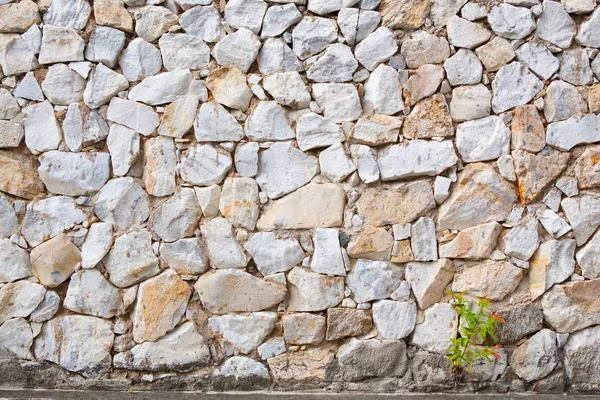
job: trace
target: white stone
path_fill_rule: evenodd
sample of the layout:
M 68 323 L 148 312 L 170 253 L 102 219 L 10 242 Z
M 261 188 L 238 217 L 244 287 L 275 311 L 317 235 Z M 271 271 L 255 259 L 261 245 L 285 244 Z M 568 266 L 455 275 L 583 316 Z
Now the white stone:
M 258 186 L 255 180 L 251 178 L 230 178 L 226 179 L 222 189 L 219 206 L 222 215 L 226 217 L 235 227 L 240 227 L 251 231 L 255 229 L 256 224 L 259 214 L 259 191 Z
M 38 25 L 33 24 L 27 31 L 20 36 L 27 44 L 30 49 L 36 56 L 39 52 L 41 45 L 42 32 L 38 26 Z
M 236 380 L 251 380 L 253 383 L 260 379 L 268 380 L 270 378 L 268 370 L 263 364 L 251 358 L 240 356 L 233 356 L 228 359 L 217 369 L 213 373 L 213 377 L 223 377 Z
M 481 63 L 477 57 L 472 51 L 465 49 L 460 49 L 451 57 L 445 61 L 444 68 L 446 72 L 447 78 L 451 85 L 455 86 L 475 84 L 480 83 L 483 70 Z
M 183 30 L 190 35 L 198 37 L 206 42 L 212 43 L 218 41 L 224 33 L 224 31 L 218 9 L 213 5 L 194 7 L 186 11 L 180 16 L 179 23 Z
M 447 20 L 447 33 L 449 42 L 454 46 L 463 48 L 472 49 L 488 41 L 492 34 L 486 29 L 480 25 L 461 18 L 457 16 L 453 16 Z
M 6 284 L 0 288 L 0 300 L 2 300 L 3 307 L 0 311 L 0 324 L 13 318 L 21 317 L 25 318 L 29 316 L 43 300 L 46 292 L 44 286 L 24 280 Z
M 282 354 L 286 352 L 286 345 L 284 339 L 272 339 L 260 345 L 257 349 L 260 356 L 263 360 L 265 360 L 276 356 Z
M 566 120 L 573 116 L 587 113 L 587 106 L 576 87 L 559 79 L 550 83 L 546 90 L 546 95 L 544 98 L 544 115 L 548 123 Z
M 370 106 L 374 113 L 379 114 L 392 115 L 404 109 L 404 103 L 402 97 L 401 85 L 399 80 L 397 71 L 392 67 L 385 65 L 380 65 L 371 73 L 364 85 L 364 103 Z
M 504 253 L 509 256 L 528 261 L 536 251 L 539 244 L 538 223 L 536 219 L 532 218 L 526 224 L 512 228 L 508 234 L 501 239 L 504 245 Z
M 40 166 L 38 170 L 39 175 L 48 190 L 52 193 L 74 196 L 90 194 L 99 190 L 103 187 L 110 175 L 110 156 L 106 153 L 75 153 L 56 151 L 50 151 L 45 153 L 39 158 L 40 162 Z
M 203 235 L 205 239 L 209 254 L 211 265 L 215 268 L 241 268 L 245 267 L 248 261 L 243 249 L 232 234 L 232 224 L 225 218 L 218 217 L 202 224 L 201 229 Z
M 421 217 L 412 224 L 411 231 L 411 247 L 415 262 L 416 261 L 434 261 L 438 259 L 437 244 L 435 232 L 435 223 L 430 217 Z
M 600 277 L 600 267 L 598 255 L 599 249 L 600 236 L 597 232 L 591 238 L 576 254 L 576 259 L 582 271 L 583 276 L 588 279 L 595 279 Z
M 576 27 L 574 22 L 564 8 L 559 2 L 548 0 L 544 0 L 542 13 L 537 20 L 537 26 L 535 33 L 538 37 L 564 49 L 569 48 L 576 33 Z
M 54 319 L 43 325 L 40 335 L 34 340 L 34 352 L 37 359 L 50 361 L 58 364 L 63 368 L 69 371 L 78 373 L 88 378 L 101 376 L 109 372 L 111 365 L 111 356 L 110 352 L 113 344 L 114 335 L 111 329 L 111 324 L 107 321 L 96 317 L 76 315 L 70 315 Z
M 208 64 L 210 60 L 210 48 L 206 45 L 202 39 L 192 35 L 184 34 L 173 34 L 169 33 L 163 35 L 158 42 L 162 58 L 162 63 L 167 71 L 171 71 L 177 69 L 182 69 L 199 70 L 205 68 Z
M 309 313 L 295 313 L 283 317 L 283 333 L 286 343 L 290 345 L 300 345 L 311 344 L 315 345 L 320 343 L 325 339 L 326 323 L 326 318 L 320 315 L 316 315 Z
M 412 343 L 425 350 L 441 354 L 446 355 L 452 343 L 450 339 L 456 338 L 458 326 L 458 316 L 453 305 L 446 303 L 440 303 L 434 305 L 425 311 L 424 321 L 415 327 Z
M 338 33 L 337 27 L 335 21 L 324 18 L 309 16 L 305 16 L 293 29 L 292 34 L 293 50 L 302 61 L 318 53 L 325 48 L 328 44 L 332 43 L 337 39 Z
M 247 73 L 257 56 L 261 46 L 260 39 L 251 31 L 245 28 L 240 28 L 235 32 L 221 39 L 214 47 L 212 51 L 213 56 L 219 65 L 224 66 L 233 66 L 237 67 L 245 73 Z
M 22 223 L 21 233 L 28 242 L 30 246 L 36 246 L 49 239 L 67 230 L 84 221 L 86 214 L 75 205 L 74 199 L 66 196 L 56 196 L 32 202 L 27 205 L 27 211 Z
M 364 39 L 374 31 L 378 27 L 381 20 L 381 16 L 379 12 L 366 10 L 359 10 L 355 8 L 344 8 L 339 11 L 337 21 L 339 27 L 347 44 L 354 45 Z
M 487 17 L 487 9 L 484 4 L 472 3 L 466 3 L 460 11 L 461 13 L 461 17 L 473 22 L 474 21 Z
M 0 239 L 0 282 L 5 283 L 12 282 L 32 275 L 32 269 L 29 256 L 29 253 L 8 239 Z
M 175 175 L 175 171 L 177 163 L 176 149 L 173 139 L 163 136 L 157 136 L 146 141 L 144 145 L 144 151 L 145 161 L 143 169 L 143 179 L 145 186 L 147 192 L 153 196 L 160 197 L 174 193 L 176 188 Z
M 7 76 L 17 75 L 31 71 L 38 67 L 38 61 L 26 42 L 17 34 L 2 34 L 0 37 L 0 64 L 3 70 L 3 73 Z
M 196 330 L 193 322 L 187 321 L 156 341 L 139 344 L 127 352 L 116 354 L 113 360 L 113 366 L 117 368 L 135 370 L 166 371 L 179 371 L 183 372 L 199 368 L 208 364 L 210 360 L 210 352 L 205 339 Z
M 245 124 L 245 132 L 247 137 L 254 141 L 261 142 L 294 139 L 295 133 L 291 128 L 285 114 L 285 110 L 275 101 L 260 101 L 253 112 L 248 118 Z
M 327 276 L 317 273 L 309 272 L 299 267 L 295 267 L 288 273 L 288 296 L 289 294 L 287 309 L 289 311 L 321 311 L 338 305 L 344 297 L 344 278 Z
M 122 176 L 126 175 L 130 168 L 136 161 L 140 152 L 140 139 L 138 133 L 133 130 L 118 124 L 113 124 L 110 129 L 110 132 L 106 142 L 111 156 L 113 174 L 117 176 Z
M 128 99 L 135 101 L 139 101 L 151 105 L 157 105 L 169 103 L 186 94 L 192 79 L 192 75 L 190 71 L 186 69 L 177 69 L 172 71 L 162 73 L 152 76 L 146 78 L 129 92 Z
M 255 179 L 263 191 L 272 199 L 276 199 L 301 187 L 308 183 L 318 173 L 318 162 L 316 157 L 308 155 L 297 149 L 288 142 L 279 142 L 274 144 L 267 150 L 263 152 L 259 155 L 259 172 Z
M 84 40 L 78 35 L 75 29 L 71 28 L 65 28 L 49 25 L 44 25 L 41 45 L 38 59 L 41 64 L 47 64 L 59 62 L 80 61 L 85 60 L 83 55 L 85 44 Z
M 426 64 L 436 64 L 444 62 L 450 55 L 450 48 L 447 40 L 444 36 L 440 37 L 428 33 L 428 32 L 419 30 L 410 34 L 402 43 L 401 52 L 405 60 L 408 67 L 414 69 Z
M 283 5 L 273 5 L 268 8 L 264 17 L 262 26 L 261 35 L 262 38 L 275 37 L 279 36 L 290 27 L 298 22 L 302 19 L 302 15 L 294 4 L 287 4 Z
M 71 276 L 69 285 L 63 305 L 67 309 L 78 313 L 91 315 L 104 318 L 112 318 L 123 310 L 123 304 L 119 290 L 110 284 L 97 269 L 90 269 L 88 270 L 81 270 L 75 273 Z
M 297 109 L 301 109 L 306 107 L 310 104 L 311 97 L 299 73 L 295 71 L 291 71 L 287 72 L 277 73 L 268 76 L 263 79 L 263 87 L 274 99 L 276 101 L 283 106 L 288 106 Z
M 193 235 L 201 216 L 201 210 L 196 197 L 194 190 L 190 188 L 182 188 L 153 212 L 151 223 L 151 228 L 164 242 L 172 242 Z
M 526 66 L 518 62 L 514 62 L 501 68 L 496 75 L 492 83 L 493 94 L 492 101 L 492 107 L 495 112 L 499 113 L 520 105 L 526 104 L 533 99 L 535 95 L 543 89 L 543 83 L 533 74 L 529 70 Z
M 558 70 L 560 66 L 560 60 L 554 56 L 542 42 L 542 41 L 534 39 L 525 43 L 515 51 L 518 61 L 525 65 L 533 72 L 545 80 L 551 78 Z
M 565 50 L 559 57 L 560 63 L 559 78 L 562 80 L 578 86 L 587 85 L 592 83 L 593 75 L 592 70 L 590 66 L 588 54 L 585 49 L 577 48 Z
M 263 75 L 268 75 L 280 72 L 301 71 L 304 69 L 303 65 L 289 46 L 285 42 L 282 38 L 269 38 L 264 42 L 257 58 L 257 62 L 259 70 Z
M 529 382 L 540 379 L 550 374 L 559 362 L 558 353 L 556 342 L 556 333 L 548 329 L 542 329 L 517 348 L 511 359 L 510 366 L 519 377 Z
M 248 109 L 251 100 L 253 96 L 252 92 L 248 86 L 246 76 L 238 67 L 222 67 L 209 73 L 206 83 L 208 88 L 214 97 L 215 101 L 228 107 L 244 111 Z
M 50 67 L 41 87 L 45 95 L 52 104 L 57 105 L 68 105 L 72 103 L 76 103 L 82 100 L 85 86 L 85 80 L 78 74 L 64 64 L 55 64 Z
M 147 42 L 143 39 L 138 37 L 131 41 L 128 45 L 122 52 L 119 58 L 119 65 L 124 76 L 131 82 L 139 81 L 147 77 L 152 76 L 160 72 L 162 65 L 161 54 L 159 50 L 151 44 Z
M 0 88 L 0 119 L 8 120 L 13 118 L 20 112 L 20 108 L 16 100 L 10 92 L 4 88 Z
M 545 210 L 539 218 L 542 225 L 550 235 L 554 238 L 558 238 L 562 236 L 572 229 L 565 220 L 559 216 L 552 210 Z
M 4 358 L 11 358 L 13 357 L 21 359 L 33 359 L 30 349 L 33 343 L 33 336 L 31 328 L 28 322 L 23 318 L 15 318 L 5 322 L 5 323 L 0 326 L 0 354 Z
M 346 278 L 346 284 L 352 291 L 355 301 L 362 303 L 369 301 L 389 298 L 393 292 L 397 289 L 402 280 L 403 270 L 399 266 L 389 263 L 381 261 L 374 261 L 363 259 L 358 259 Z
M 530 262 L 530 279 L 529 288 L 533 299 L 540 296 L 554 285 L 562 282 L 569 278 L 574 271 L 575 265 L 575 260 L 574 255 L 576 242 L 572 239 L 562 239 L 560 240 L 551 240 L 540 245 Z
M 441 141 L 441 142 L 417 140 L 412 140 L 406 145 L 395 145 L 388 148 L 380 150 L 378 157 L 378 163 L 382 181 L 402 179 L 420 176 L 434 176 L 439 174 L 456 164 L 458 160 L 451 141 Z
M 140 282 L 159 273 L 160 271 L 157 258 L 154 254 L 151 248 L 151 235 L 148 230 L 144 229 L 138 231 L 133 231 L 118 237 L 115 241 L 113 247 L 103 261 L 103 264 L 109 274 L 109 279 L 111 283 L 120 288 L 128 287 Z
M 379 180 L 379 167 L 377 163 L 377 151 L 369 146 L 363 145 L 354 145 L 353 150 L 352 150 L 355 155 L 358 172 L 360 179 L 365 183 L 372 183 Z
M 143 135 L 147 136 L 154 132 L 159 124 L 159 118 L 157 113 L 150 106 L 132 101 L 116 97 L 111 100 L 108 108 L 107 117 L 108 120 L 121 124 Z
M 61 300 L 58 294 L 54 291 L 48 290 L 45 294 L 43 300 L 31 314 L 30 317 L 30 321 L 39 323 L 44 322 L 49 320 L 56 314 L 59 309 Z
M 360 117 L 362 110 L 358 93 L 354 85 L 350 84 L 334 83 L 320 83 L 312 85 L 312 93 L 313 97 L 323 111 L 324 117 L 329 119 L 335 123 L 339 123 L 347 121 L 355 121 Z
M 345 152 L 344 146 L 340 143 L 337 143 L 319 153 L 319 165 L 322 174 L 334 183 L 343 181 L 347 177 L 354 172 L 357 168 Z
M 564 121 L 556 122 L 548 124 L 546 132 L 546 142 L 550 145 L 564 151 L 568 151 L 581 144 L 595 143 L 600 141 L 600 117 L 594 114 L 587 114 L 585 115 L 572 117 Z
M 89 40 L 85 52 L 85 59 L 95 62 L 100 62 L 113 69 L 117 64 L 118 58 L 125 45 L 125 33 L 117 29 L 98 25 Z
M 317 114 L 311 113 L 303 114 L 296 122 L 296 131 L 298 146 L 303 151 L 332 145 L 343 141 L 345 137 L 340 127 L 331 121 Z
M 451 179 L 441 176 L 436 176 L 434 183 L 434 198 L 436 203 L 440 204 L 444 202 L 449 195 L 449 191 L 451 183 L 452 183 Z M 400 239 L 395 239 L 398 240 Z
M 96 214 L 102 221 L 116 226 L 118 230 L 124 231 L 135 225 L 147 220 L 149 215 L 149 208 L 148 195 L 143 189 L 138 181 L 130 177 L 111 179 L 100 191 L 96 203 L 94 210 Z
M 379 300 L 373 304 L 372 310 L 373 316 L 373 320 L 377 329 L 383 338 L 393 340 L 402 339 L 410 335 L 415 326 L 417 315 L 417 308 L 415 303 L 407 302 L 402 302 L 387 300 Z
M 596 8 L 596 0 L 562 0 L 562 3 L 568 13 L 575 14 L 585 14 L 594 11 L 594 8 Z
M 600 214 L 600 197 L 594 192 L 582 192 L 581 196 L 563 199 L 561 203 L 561 207 L 573 230 L 574 236 L 578 246 L 585 244 L 600 224 L 598 217 Z
M 272 232 L 260 232 L 253 235 L 249 241 L 243 246 L 252 257 L 259 271 L 265 276 L 287 271 L 302 262 L 305 256 L 304 252 L 297 240 L 290 238 L 291 239 L 278 238 L 276 234 Z
M 430 17 L 432 21 L 435 26 L 445 26 L 449 18 L 457 14 L 459 10 L 463 7 L 468 0 L 434 0 L 431 7 Z
M 358 63 L 353 56 L 351 48 L 341 43 L 336 43 L 328 46 L 324 54 L 311 66 L 307 72 L 307 78 L 312 81 L 317 82 L 344 82 L 351 81 L 354 72 L 358 67 Z
M 209 264 L 208 253 L 204 243 L 199 238 L 189 238 L 181 239 L 171 243 L 162 243 L 160 247 L 160 258 L 176 272 L 181 275 L 198 275 L 208 270 L 210 266 Z
M 208 319 L 208 325 L 209 329 L 222 335 L 224 340 L 230 343 L 243 354 L 247 354 L 258 347 L 270 333 L 273 329 L 278 318 L 277 313 L 271 312 L 255 312 L 247 316 L 235 315 L 216 316 Z
M 194 136 L 198 142 L 203 142 L 240 141 L 244 134 L 242 127 L 228 111 L 218 103 L 212 102 L 202 104 L 194 122 Z
M 62 135 L 54 114 L 54 110 L 52 106 L 47 100 L 43 102 L 31 105 L 22 110 L 26 116 L 24 123 L 25 139 L 25 143 L 29 150 L 34 154 L 38 154 L 42 152 L 58 148 Z
M 182 179 L 191 184 L 201 186 L 208 186 L 222 182 L 232 165 L 231 155 L 228 153 L 208 144 L 198 144 L 183 152 L 179 166 Z
M 254 177 L 258 174 L 259 148 L 259 144 L 255 142 L 250 142 L 241 144 L 236 147 L 235 156 L 234 160 L 236 172 L 243 177 Z
M 592 14 L 587 20 L 582 22 L 579 28 L 579 31 L 576 37 L 576 41 L 582 46 L 588 47 L 599 48 L 600 46 L 600 39 L 596 33 L 600 27 L 600 9 L 596 9 Z
M 24 138 L 24 132 L 23 127 L 19 124 L 8 121 L 0 120 L 0 148 L 18 147 Z
M 499 36 L 509 39 L 523 39 L 530 34 L 537 27 L 532 13 L 529 9 L 522 7 L 516 7 L 509 4 L 502 3 L 495 6 L 490 9 L 487 19 L 492 30 Z
M 450 103 L 450 111 L 453 121 L 467 121 L 490 116 L 492 95 L 486 86 L 480 84 L 467 86 L 461 86 L 452 90 L 452 99 Z
M 142 39 L 148 42 L 152 42 L 161 37 L 161 35 L 173 26 L 177 24 L 177 17 L 172 11 L 167 8 L 159 6 L 148 6 L 138 10 L 134 15 L 135 21 L 135 33 Z
M 314 252 L 310 266 L 314 271 L 324 274 L 331 275 L 345 276 L 346 273 L 339 240 L 339 233 L 337 229 L 327 228 L 325 229 L 316 229 L 315 231 L 313 243 L 314 243 Z
M 496 241 L 503 227 L 495 221 L 490 223 L 484 224 L 468 228 L 462 231 L 451 241 L 440 246 L 439 253 L 440 258 L 450 258 L 479 259 L 489 257 L 492 252 L 496 247 Z
M 108 252 L 113 245 L 112 226 L 109 224 L 102 222 L 98 222 L 91 225 L 86 236 L 86 239 L 82 247 L 81 253 L 82 259 L 81 263 L 83 268 L 94 268 Z
M 200 206 L 202 210 L 203 215 L 207 217 L 213 217 L 218 215 L 219 210 L 218 208 L 220 200 L 221 190 L 219 185 L 210 185 L 212 186 L 201 188 L 203 187 L 195 187 L 194 189 Z
M 397 44 L 393 36 L 392 31 L 385 27 L 380 27 L 368 36 L 357 45 L 354 52 L 356 60 L 371 72 L 381 63 L 386 61 L 396 53 L 398 49 Z
M 96 68 L 92 73 L 88 81 L 84 94 L 84 101 L 87 106 L 93 109 L 98 108 L 109 101 L 119 92 L 128 89 L 129 83 L 124 76 L 113 71 L 102 64 L 98 64 Z
M 510 153 L 510 140 L 511 134 L 510 130 L 504 123 L 500 117 L 494 116 L 484 118 L 467 122 L 458 125 L 456 133 L 456 146 L 464 162 L 473 162 L 493 160 Z
M 267 3 L 261 0 L 232 0 L 226 4 L 224 14 L 224 19 L 230 26 L 239 30 L 241 28 L 246 28 L 257 34 L 259 33 L 262 25 L 263 18 L 267 9 Z

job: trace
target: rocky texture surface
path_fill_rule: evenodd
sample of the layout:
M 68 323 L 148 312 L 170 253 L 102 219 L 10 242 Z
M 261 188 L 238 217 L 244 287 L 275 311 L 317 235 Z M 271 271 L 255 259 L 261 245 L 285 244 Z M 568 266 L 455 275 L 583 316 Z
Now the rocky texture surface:
M 594 0 L 42 0 L 0 0 L 0 376 L 18 386 L 217 390 L 443 391 L 599 391 L 600 194 L 600 8 Z M 467 299 L 485 296 L 506 321 L 496 332 L 496 341 L 506 347 L 494 363 L 477 363 L 470 372 L 456 374 L 445 355 L 461 323 L 444 291 L 462 291 Z

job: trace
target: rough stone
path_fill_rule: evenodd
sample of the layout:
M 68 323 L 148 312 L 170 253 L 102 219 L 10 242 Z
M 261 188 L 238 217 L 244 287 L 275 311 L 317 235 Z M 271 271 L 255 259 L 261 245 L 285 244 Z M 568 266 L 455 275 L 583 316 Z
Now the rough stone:
M 21 233 L 31 246 L 37 246 L 46 240 L 58 235 L 67 230 L 84 221 L 86 215 L 81 209 L 77 208 L 73 199 L 65 196 L 56 196 L 32 202 L 27 205 L 27 210 L 22 223 Z
M 448 42 L 446 38 L 433 35 L 425 31 L 420 30 L 410 34 L 402 43 L 401 52 L 406 62 L 408 68 L 416 69 L 426 64 L 438 64 L 444 62 L 450 55 L 450 50 Z
M 347 337 L 357 336 L 368 333 L 371 330 L 373 323 L 370 312 L 367 310 L 362 310 L 346 308 L 329 308 L 327 311 L 327 323 L 326 340 L 331 341 L 341 339 Z
M 548 375 L 555 368 L 558 363 L 558 350 L 556 344 L 556 334 L 552 331 L 548 329 L 544 329 L 534 335 L 518 348 L 512 355 L 510 365 L 517 375 L 528 382 L 540 379 Z
M 525 43 L 515 51 L 518 61 L 525 65 L 533 72 L 542 78 L 546 80 L 552 77 L 558 70 L 560 66 L 560 60 L 554 56 L 541 40 L 535 39 Z
M 441 259 L 436 261 L 423 263 L 415 262 L 408 263 L 406 267 L 405 278 L 410 285 L 420 309 L 427 309 L 432 305 L 440 301 L 446 286 L 452 281 L 454 274 L 454 266 L 452 261 L 447 259 Z
M 315 273 L 309 272 L 299 267 L 294 267 L 288 275 L 288 292 L 289 296 L 287 306 L 287 311 L 320 311 L 338 305 L 342 300 L 344 296 L 344 278 L 340 277 L 331 277 Z
M 332 275 L 345 276 L 346 272 L 339 239 L 339 233 L 337 229 L 329 228 L 322 228 L 317 230 L 316 228 L 313 240 L 314 246 L 314 252 L 310 266 L 313 271 L 323 274 Z
M 575 248 L 575 241 L 571 239 L 563 239 L 559 240 L 552 240 L 541 244 L 532 258 L 530 264 L 530 292 L 533 299 L 539 297 L 555 284 L 563 282 L 574 272 L 575 262 L 574 256 Z
M 488 88 L 481 84 L 475 85 L 461 86 L 452 90 L 452 99 L 450 105 L 450 112 L 451 116 L 454 121 L 468 121 L 485 117 L 490 116 L 492 95 L 488 89 Z
M 26 280 L 20 280 L 20 281 L 9 283 L 0 288 L 0 316 L 0 325 L 13 318 L 26 318 L 34 311 L 43 300 L 46 290 L 42 285 L 30 282 Z
M 574 22 L 560 3 L 549 0 L 543 0 L 543 11 L 536 21 L 537 25 L 535 33 L 538 37 L 564 49 L 569 48 L 576 33 L 576 27 Z
M 520 282 L 523 274 L 521 269 L 505 261 L 497 261 L 487 260 L 470 267 L 465 267 L 456 272 L 451 289 L 455 292 L 463 292 L 472 296 L 485 297 L 496 301 L 501 300 L 516 289 Z
M 356 301 L 362 303 L 374 300 L 389 298 L 400 284 L 403 270 L 400 267 L 390 263 L 379 261 L 373 261 L 364 259 L 360 259 L 355 262 L 354 266 L 346 278 L 346 284 L 352 292 Z
M 55 151 L 50 151 L 45 153 L 39 158 L 40 164 L 38 171 L 40 177 L 49 191 L 53 193 L 73 196 L 90 194 L 101 189 L 108 180 L 110 173 L 110 156 L 106 153 L 74 153 Z
M 417 316 L 417 308 L 415 303 L 407 302 L 400 302 L 388 300 L 381 300 L 373 303 L 373 320 L 377 329 L 384 339 L 401 339 L 406 337 L 413 331 Z
M 23 249 L 8 239 L 0 239 L 0 282 L 5 283 L 9 283 L 32 275 L 32 269 L 29 256 L 26 250 Z
M 76 266 L 81 260 L 81 255 L 79 249 L 67 238 L 66 234 L 62 233 L 36 247 L 31 251 L 30 256 L 34 274 L 42 284 L 48 287 L 56 287 L 68 279 L 74 271 Z
M 97 216 L 104 222 L 115 225 L 118 229 L 123 231 L 148 219 L 149 211 L 148 196 L 139 183 L 134 178 L 128 177 L 111 179 L 100 191 L 94 210 Z
M 180 16 L 179 23 L 183 30 L 190 35 L 195 36 L 204 41 L 211 43 L 216 42 L 224 35 L 224 31 L 218 9 L 212 4 L 204 6 L 193 7 L 186 11 Z
M 439 251 L 440 258 L 451 258 L 478 259 L 487 258 L 496 247 L 496 241 L 503 227 L 495 221 L 485 224 L 468 228 L 462 231 L 450 242 L 440 246 Z
M 424 321 L 415 327 L 412 343 L 421 348 L 428 351 L 441 354 L 446 355 L 451 345 L 450 339 L 456 338 L 458 326 L 458 316 L 452 305 L 447 303 L 439 303 L 425 310 Z
M 277 72 L 264 78 L 263 81 L 263 87 L 273 98 L 278 103 L 283 106 L 288 106 L 292 108 L 299 109 L 307 107 L 310 103 L 311 97 L 299 73 L 295 71 L 288 71 L 284 72 Z M 347 85 L 341 86 L 346 87 Z M 315 95 L 315 100 L 317 100 Z
M 76 271 L 71 278 L 65 299 L 63 304 L 65 308 L 78 313 L 91 315 L 103 318 L 111 318 L 123 311 L 123 304 L 119 291 L 106 280 L 98 270 L 94 269 Z
M 363 379 L 367 377 L 394 376 L 398 376 L 403 375 L 407 367 L 407 352 L 405 342 L 401 340 L 388 340 L 368 339 L 360 340 L 353 337 L 349 342 L 339 347 L 337 357 L 343 378 L 351 381 Z
M 109 274 L 109 281 L 114 285 L 120 288 L 129 287 L 146 279 L 155 275 L 160 271 L 157 258 L 154 254 L 151 247 L 151 235 L 148 230 L 144 229 L 143 230 L 130 232 L 120 236 L 115 241 L 113 247 L 103 260 L 103 264 L 106 270 Z
M 533 74 L 529 70 L 525 65 L 516 61 L 501 68 L 496 75 L 492 83 L 493 96 L 492 99 L 492 107 L 495 112 L 499 113 L 520 105 L 528 103 L 543 87 L 543 83 Z
M 325 336 L 325 331 L 326 321 L 325 317 L 308 313 L 297 313 L 284 316 L 282 324 L 284 332 L 284 336 L 286 343 L 293 345 L 318 344 L 324 340 Z

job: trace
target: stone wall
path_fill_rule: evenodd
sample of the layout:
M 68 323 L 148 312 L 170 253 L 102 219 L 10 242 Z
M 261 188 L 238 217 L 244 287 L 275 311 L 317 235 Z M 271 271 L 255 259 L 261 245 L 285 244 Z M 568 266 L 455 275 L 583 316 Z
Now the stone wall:
M 0 0 L 0 385 L 16 387 L 226 389 L 405 391 L 459 390 L 524 391 L 591 391 L 600 389 L 600 192 L 600 85 L 600 9 L 594 0 L 151 0 Z M 472 371 L 454 372 L 446 355 L 460 323 L 445 289 L 493 300 L 492 308 L 507 320 L 496 333 L 501 359 L 476 364 Z

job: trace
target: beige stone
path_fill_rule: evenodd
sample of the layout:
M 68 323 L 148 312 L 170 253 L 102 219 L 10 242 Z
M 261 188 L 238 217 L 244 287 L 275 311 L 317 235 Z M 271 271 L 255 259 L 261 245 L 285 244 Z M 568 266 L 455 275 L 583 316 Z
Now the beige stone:
M 524 105 L 515 107 L 511 124 L 512 137 L 511 138 L 511 146 L 513 150 L 525 150 L 533 153 L 537 153 L 545 147 L 545 129 L 535 105 Z
M 309 313 L 295 313 L 284 316 L 282 322 L 284 333 L 284 337 L 287 344 L 298 345 L 312 344 L 315 345 L 321 343 L 325 338 L 326 319 L 322 316 Z
M 94 3 L 94 15 L 97 24 L 111 27 L 119 29 L 129 33 L 133 33 L 133 21 L 131 16 L 125 7 L 122 0 L 96 0 Z
M 503 227 L 495 221 L 490 223 L 468 228 L 462 231 L 450 242 L 439 247 L 439 258 L 452 258 L 479 259 L 488 257 L 495 248 L 497 239 Z
M 327 323 L 326 340 L 331 341 L 349 337 L 362 335 L 367 333 L 373 328 L 373 323 L 370 311 L 350 308 L 331 308 L 327 310 Z
M 392 236 L 383 228 L 376 228 L 368 225 L 362 232 L 352 237 L 348 245 L 348 255 L 353 258 L 362 258 L 380 261 L 389 261 L 394 241 Z
M 343 221 L 343 213 L 345 202 L 345 193 L 339 185 L 311 183 L 274 202 L 271 207 L 267 209 L 257 223 L 257 229 L 261 231 L 279 229 L 309 229 L 341 226 Z
M 404 240 L 396 241 L 393 246 L 391 256 L 391 261 L 395 263 L 404 263 L 415 260 L 412 251 L 410 242 L 409 238 Z
M 505 261 L 499 261 L 487 260 L 479 264 L 472 266 L 465 266 L 455 274 L 452 290 L 455 292 L 463 292 L 475 297 L 485 297 L 495 301 L 501 300 L 516 289 L 522 279 L 523 271 L 519 268 Z
M 529 204 L 542 195 L 547 188 L 566 168 L 570 154 L 566 152 L 562 152 L 555 150 L 551 150 L 537 154 L 532 154 L 528 152 L 520 150 L 514 150 L 512 154 L 517 180 L 518 189 L 521 202 L 525 204 Z
M 575 164 L 575 170 L 580 189 L 587 189 L 600 187 L 600 145 L 590 145 L 592 146 L 587 146 L 582 154 L 577 160 Z
M 138 344 L 147 341 L 153 341 L 163 336 L 174 328 L 186 310 L 187 304 L 192 292 L 192 288 L 171 269 L 167 269 L 165 272 L 140 284 L 133 316 L 133 338 Z
M 436 137 L 445 137 L 452 136 L 454 132 L 452 121 L 448 106 L 443 95 L 439 93 L 420 101 L 414 106 L 410 114 L 404 121 L 403 134 L 406 138 L 413 139 L 420 139 Z
M 249 230 L 254 230 L 259 214 L 259 191 L 258 186 L 255 180 L 251 178 L 226 178 L 220 198 L 219 208 L 224 217 L 230 220 L 233 226 L 238 227 L 242 227 Z
M 558 333 L 570 333 L 600 323 L 600 298 L 598 294 L 600 291 L 600 279 L 593 280 L 579 281 L 570 282 L 562 285 L 557 285 L 543 295 L 541 302 L 543 310 L 544 318 Z
M 0 5 L 0 33 L 25 33 L 33 24 L 37 24 L 41 22 L 38 7 L 33 1 L 28 0 L 24 0 L 19 2 Z
M 515 57 L 515 53 L 511 44 L 508 40 L 498 37 L 497 37 L 489 42 L 479 47 L 475 50 L 476 54 L 483 64 L 487 71 L 493 72 L 498 70 L 502 67 L 507 64 Z
M 81 254 L 78 248 L 67 238 L 66 234 L 63 233 L 45 242 L 33 249 L 30 255 L 34 274 L 42 284 L 48 287 L 56 287 L 68 279 L 74 271 L 76 266 L 81 260 Z
M 595 85 L 591 87 L 590 86 L 588 93 L 588 102 L 589 110 L 591 113 L 595 113 L 599 111 L 600 109 L 600 85 Z
M 426 181 L 414 181 L 416 182 L 398 184 L 392 187 L 372 188 L 366 188 L 357 202 L 358 213 L 365 223 L 376 226 L 388 225 L 412 222 L 415 219 L 436 206 L 431 187 Z
M 446 288 L 454 277 L 455 269 L 453 262 L 448 259 L 441 259 L 431 262 L 414 262 L 408 263 L 406 267 L 405 278 L 410 285 L 420 309 L 425 309 L 440 301 Z
M 383 0 L 380 5 L 379 10 L 382 16 L 383 25 L 391 29 L 413 30 L 419 28 L 425 21 L 430 11 L 432 0 Z
M 474 226 L 494 221 L 503 221 L 508 217 L 517 198 L 517 194 L 512 184 L 504 180 L 490 165 L 481 163 L 470 163 L 460 173 L 451 195 L 439 208 L 438 230 L 451 229 L 461 230 Z
M 543 294 L 555 284 L 563 282 L 574 273 L 575 263 L 574 255 L 576 244 L 574 239 L 561 239 L 559 240 L 552 240 L 542 243 L 534 254 L 530 261 L 529 278 L 529 287 L 532 299 L 535 299 Z
M 216 314 L 225 314 L 231 312 L 244 312 L 261 311 L 280 303 L 286 295 L 286 286 L 276 282 L 261 279 L 240 270 L 228 268 L 219 270 L 212 270 L 202 275 L 194 286 L 205 308 L 209 311 Z
M 316 348 L 309 350 L 283 354 L 275 357 L 269 358 L 267 362 L 275 383 L 282 385 L 286 383 L 301 383 L 303 382 L 313 384 L 325 381 L 328 377 L 328 371 L 335 361 L 334 352 L 329 348 Z
M 444 77 L 444 70 L 442 67 L 430 64 L 425 64 L 417 69 L 415 73 L 405 82 L 403 86 L 404 102 L 406 106 L 411 106 L 415 104 L 420 100 L 430 96 L 436 92 Z
M 29 200 L 44 192 L 44 185 L 39 177 L 37 170 L 39 165 L 35 157 L 25 155 L 6 151 L 0 151 L 0 191 Z

